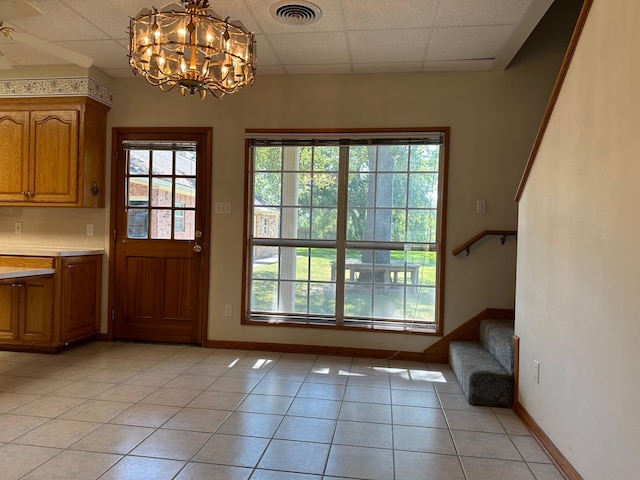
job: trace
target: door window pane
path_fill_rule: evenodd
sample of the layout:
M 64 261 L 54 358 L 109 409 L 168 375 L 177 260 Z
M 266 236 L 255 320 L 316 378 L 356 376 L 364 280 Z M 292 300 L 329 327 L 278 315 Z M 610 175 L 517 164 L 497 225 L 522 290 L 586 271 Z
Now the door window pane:
M 175 151 L 175 175 L 194 176 L 195 178 L 196 172 L 196 152 L 192 151 Z
M 127 212 L 127 238 L 144 239 L 148 238 L 148 209 L 135 209 L 129 208 Z
M 153 150 L 152 166 L 153 164 L 152 173 L 154 175 L 173 175 L 173 158 L 174 152 L 170 150 Z
M 165 210 L 153 209 L 151 212 L 151 239 L 172 239 L 172 214 L 171 210 Z
M 131 175 L 145 175 L 149 173 L 150 157 L 150 150 L 129 150 L 129 158 L 128 173 Z
M 152 207 L 168 207 L 172 206 L 173 192 L 173 183 L 171 177 L 152 177 Z
M 195 211 L 191 210 L 174 210 L 174 239 L 179 240 L 191 240 L 195 239 Z
M 175 179 L 175 198 L 174 202 L 176 206 L 180 205 L 189 208 L 195 208 L 196 196 L 196 189 L 195 178 L 183 178 L 179 177 Z

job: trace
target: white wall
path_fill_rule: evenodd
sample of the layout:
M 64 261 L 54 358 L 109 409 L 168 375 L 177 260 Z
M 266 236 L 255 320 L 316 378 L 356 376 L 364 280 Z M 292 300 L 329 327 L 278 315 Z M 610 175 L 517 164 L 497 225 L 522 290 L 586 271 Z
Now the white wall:
M 513 197 L 549 95 L 566 45 L 567 26 L 557 22 L 534 34 L 537 49 L 529 46 L 508 71 L 485 73 L 435 73 L 303 76 L 258 76 L 254 86 L 220 100 L 181 96 L 176 92 L 164 93 L 138 79 L 114 81 L 114 104 L 108 116 L 109 150 L 112 127 L 178 126 L 212 126 L 214 135 L 212 200 L 232 202 L 233 215 L 212 215 L 211 272 L 209 338 L 214 340 L 255 341 L 411 351 L 421 351 L 437 339 L 433 337 L 240 325 L 244 168 L 244 129 L 249 128 L 310 128 L 451 127 L 451 145 L 446 253 L 484 228 L 516 229 L 516 207 Z M 445 333 L 450 331 L 486 307 L 513 308 L 515 298 L 514 287 L 515 243 L 510 241 L 503 247 L 495 237 L 478 245 L 469 257 L 446 257 Z M 75 245 L 99 242 L 108 248 L 109 209 L 84 211 L 70 209 L 6 208 L 0 208 L 0 243 Z M 86 218 L 102 225 L 91 238 L 83 235 Z M 488 214 L 482 216 L 475 213 L 476 199 L 487 199 Z M 231 320 L 223 318 L 223 304 L 233 303 L 235 317 Z M 13 234 L 13 222 L 22 221 L 24 234 L 19 237 Z M 106 331 L 106 299 L 105 295 L 102 331 Z
M 640 3 L 636 0 L 595 0 L 519 206 L 519 233 L 516 306 L 516 334 L 521 337 L 519 401 L 586 480 L 621 480 L 638 478 L 640 467 L 640 424 L 638 410 L 640 381 L 636 366 L 640 360 L 640 301 L 638 276 L 640 271 L 640 226 L 637 208 L 640 203 L 640 142 L 640 104 L 638 48 L 640 44 Z M 532 361 L 540 361 L 540 384 L 532 382 Z

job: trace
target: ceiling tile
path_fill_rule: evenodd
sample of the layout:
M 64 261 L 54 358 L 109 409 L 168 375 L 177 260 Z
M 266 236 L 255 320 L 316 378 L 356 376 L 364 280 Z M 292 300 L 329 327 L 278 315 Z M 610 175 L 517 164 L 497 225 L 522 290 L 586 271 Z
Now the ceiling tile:
M 85 40 L 104 39 L 109 37 L 77 13 L 60 1 L 56 0 L 35 0 L 30 3 L 43 12 L 43 15 L 23 18 L 10 22 L 13 27 L 44 40 L 51 41 L 80 40 Z
M 430 39 L 426 57 L 426 61 L 480 59 L 495 58 L 504 42 L 514 28 L 510 26 L 487 26 L 485 27 L 463 27 L 435 28 Z
M 11 44 L 1 44 L 0 49 L 7 58 L 18 65 L 53 65 L 64 64 L 68 62 L 29 46 L 15 42 Z
M 276 65 L 281 63 L 279 58 L 275 54 L 273 49 L 269 43 L 266 37 L 262 35 L 256 35 L 256 53 L 257 63 L 259 66 L 266 65 Z
M 101 69 L 107 69 L 128 68 L 128 48 L 124 48 L 117 42 L 113 40 L 99 40 L 97 41 L 73 42 L 59 42 L 59 45 L 69 49 L 89 56 L 94 59 L 94 66 Z
M 353 69 L 354 73 L 385 73 L 408 72 L 421 72 L 423 67 L 423 62 L 400 62 L 398 63 L 374 63 L 354 64 Z
M 278 56 L 283 64 L 287 65 L 298 64 L 304 65 L 325 64 L 334 64 L 349 63 L 345 34 L 341 32 L 334 33 L 330 32 L 326 33 L 314 32 L 304 34 L 295 33 L 291 34 L 272 34 L 267 36 L 269 42 L 276 52 L 278 52 Z
M 489 71 L 493 64 L 493 59 L 481 59 L 477 60 L 442 61 L 424 62 L 423 71 L 441 72 L 446 71 Z
M 107 35 L 113 38 L 128 38 L 129 18 L 135 16 L 138 12 L 144 8 L 149 8 L 156 2 L 153 0 L 117 0 L 103 1 L 71 0 L 64 0 L 65 4 L 72 8 L 88 21 L 95 25 Z M 162 1 L 160 7 L 170 0 Z
M 342 0 L 347 28 L 349 30 L 384 29 L 405 28 L 432 26 L 434 21 L 438 0 L 397 0 L 393 1 L 383 0 Z
M 322 10 L 322 14 L 320 18 L 317 22 L 306 25 L 291 25 L 283 23 L 272 16 L 270 11 L 271 7 L 278 0 L 245 0 L 251 11 L 259 26 L 258 31 L 265 33 L 322 32 L 323 31 L 342 31 L 345 27 L 339 2 L 335 0 L 313 0 L 313 3 L 317 5 Z M 290 3 L 296 3 L 294 0 Z
M 278 65 L 274 65 L 262 66 L 259 63 L 256 70 L 256 77 L 258 78 L 263 75 L 285 75 L 286 71 L 283 66 Z
M 352 61 L 356 63 L 395 62 L 423 61 L 429 37 L 430 29 L 406 29 L 404 30 L 351 31 L 347 34 L 350 48 Z
M 299 75 L 306 74 L 314 75 L 321 74 L 347 74 L 351 73 L 350 65 L 346 64 L 324 65 L 285 65 L 286 73 Z
M 222 19 L 229 18 L 230 21 L 240 21 L 249 32 L 256 32 L 260 31 L 254 16 L 249 8 L 246 7 L 245 2 L 238 0 L 209 0 L 210 9 L 217 13 Z M 148 0 L 153 3 L 154 0 Z
M 532 0 L 474 0 L 470 1 L 450 0 L 440 0 L 436 17 L 435 26 L 457 26 L 513 24 L 518 22 L 522 17 Z

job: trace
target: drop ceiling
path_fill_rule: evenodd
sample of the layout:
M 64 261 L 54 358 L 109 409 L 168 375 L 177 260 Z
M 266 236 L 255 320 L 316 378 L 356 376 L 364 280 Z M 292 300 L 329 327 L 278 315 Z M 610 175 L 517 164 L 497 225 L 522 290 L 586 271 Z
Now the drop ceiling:
M 271 7 L 277 0 L 210 0 L 210 7 L 223 18 L 237 19 L 257 35 L 258 75 L 301 74 L 330 74 L 439 71 L 484 71 L 505 69 L 554 0 L 312 0 L 322 11 L 317 22 L 306 25 L 292 25 L 283 23 L 272 16 Z M 7 20 L 0 18 L 4 25 L 92 58 L 94 66 L 113 77 L 132 77 L 127 58 L 129 16 L 134 16 L 143 8 L 165 6 L 163 0 L 28 0 L 43 14 Z M 0 50 L 7 65 L 61 65 L 66 61 L 43 51 L 0 36 Z M 13 0 L 0 0 L 0 12 L 2 4 Z

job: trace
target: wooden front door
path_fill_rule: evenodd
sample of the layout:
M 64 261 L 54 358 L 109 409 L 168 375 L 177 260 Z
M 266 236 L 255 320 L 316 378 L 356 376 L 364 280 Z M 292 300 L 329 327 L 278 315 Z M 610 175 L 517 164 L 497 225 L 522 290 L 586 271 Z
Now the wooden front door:
M 113 134 L 112 209 L 114 263 L 111 285 L 113 338 L 180 343 L 202 344 L 206 339 L 209 226 L 206 209 L 210 202 L 211 129 L 119 129 L 115 128 Z

